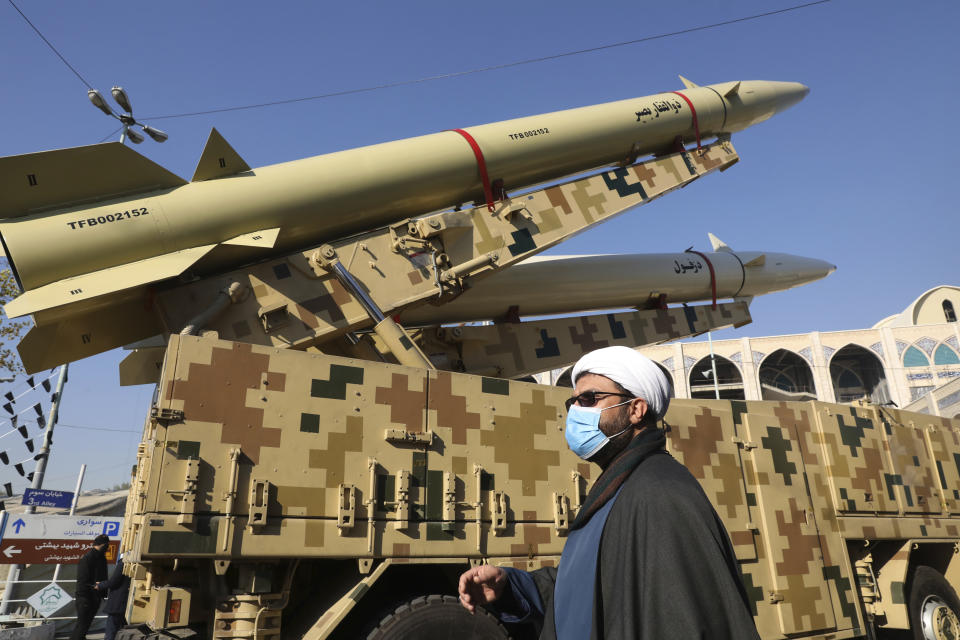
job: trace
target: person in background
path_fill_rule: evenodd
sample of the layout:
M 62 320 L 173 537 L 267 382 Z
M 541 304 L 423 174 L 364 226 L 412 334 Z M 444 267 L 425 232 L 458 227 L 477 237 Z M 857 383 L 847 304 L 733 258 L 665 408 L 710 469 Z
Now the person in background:
M 75 600 L 77 619 L 76 625 L 71 636 L 71 640 L 85 640 L 87 632 L 99 608 L 103 595 L 98 588 L 98 584 L 107 579 L 107 565 L 105 552 L 109 542 L 109 537 L 101 534 L 94 539 L 92 547 L 80 560 L 78 564 Z
M 98 584 L 98 589 L 108 594 L 106 603 L 103 610 L 107 617 L 105 631 L 104 640 L 114 640 L 118 630 L 127 624 L 125 616 L 126 605 L 129 593 L 130 578 L 123 573 L 123 554 L 120 554 L 109 579 Z

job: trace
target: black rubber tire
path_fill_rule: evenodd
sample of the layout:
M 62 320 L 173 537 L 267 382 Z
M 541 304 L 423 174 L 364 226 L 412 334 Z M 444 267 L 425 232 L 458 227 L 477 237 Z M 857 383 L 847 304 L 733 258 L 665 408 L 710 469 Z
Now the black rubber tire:
M 913 640 L 945 640 L 949 638 L 956 638 L 960 640 L 960 601 L 955 591 L 938 571 L 928 566 L 917 566 L 912 578 L 908 602 L 911 629 Z
M 145 624 L 139 625 L 128 625 L 118 630 L 116 637 L 117 640 L 142 640 L 152 633 L 151 629 Z
M 456 597 L 443 595 L 430 595 L 416 598 L 400 606 L 391 614 L 384 617 L 376 628 L 367 636 L 367 640 L 507 640 L 510 636 L 505 629 L 493 615 L 479 607 L 473 615 L 465 610 Z

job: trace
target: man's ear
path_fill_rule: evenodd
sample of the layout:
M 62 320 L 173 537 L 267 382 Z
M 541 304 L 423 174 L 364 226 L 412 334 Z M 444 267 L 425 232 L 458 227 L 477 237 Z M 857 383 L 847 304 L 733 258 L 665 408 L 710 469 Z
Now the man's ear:
M 631 403 L 629 407 L 630 410 L 629 417 L 632 426 L 639 426 L 649 410 L 649 407 L 646 401 L 642 398 L 635 398 Z

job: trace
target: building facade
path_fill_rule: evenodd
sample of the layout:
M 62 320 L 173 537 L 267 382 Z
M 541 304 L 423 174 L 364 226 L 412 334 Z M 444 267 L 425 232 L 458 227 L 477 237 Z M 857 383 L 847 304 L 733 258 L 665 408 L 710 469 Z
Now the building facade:
M 869 329 L 723 340 L 675 343 L 643 347 L 639 350 L 662 366 L 673 382 L 676 397 L 760 400 L 800 400 L 817 399 L 830 402 L 850 402 L 865 398 L 877 404 L 892 403 L 902 408 L 920 399 L 936 388 L 960 377 L 960 325 L 957 321 L 957 312 L 960 308 L 960 287 L 940 286 L 926 292 L 902 312 L 884 319 Z
M 830 402 L 852 402 L 865 398 L 876 404 L 888 403 L 948 417 L 960 416 L 960 324 L 956 321 L 960 307 L 960 287 L 944 285 L 928 290 L 900 313 L 885 318 L 869 329 L 838 331 L 712 341 L 679 342 L 641 347 L 640 351 L 660 365 L 670 378 L 677 398 L 713 398 L 755 400 L 820 400 Z M 541 380 L 571 387 L 568 369 L 541 374 Z M 949 390 L 940 389 L 949 383 Z

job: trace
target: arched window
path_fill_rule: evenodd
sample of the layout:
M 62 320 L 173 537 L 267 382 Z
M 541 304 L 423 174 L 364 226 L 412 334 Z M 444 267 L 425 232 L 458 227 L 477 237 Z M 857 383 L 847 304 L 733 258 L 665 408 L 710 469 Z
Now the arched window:
M 960 357 L 958 357 L 957 353 L 944 344 L 940 344 L 937 348 L 934 354 L 934 364 L 941 365 L 960 364 Z
M 863 385 L 862 380 L 852 371 L 844 368 L 838 377 L 838 385 L 842 388 L 861 388 Z
M 858 345 L 848 344 L 834 354 L 830 361 L 830 375 L 833 382 L 835 395 L 838 402 L 849 402 L 866 397 L 875 404 L 881 404 L 891 399 L 882 362 L 874 352 Z
M 929 366 L 929 362 L 927 358 L 920 350 L 915 347 L 911 346 L 906 351 L 904 355 L 903 362 L 905 367 L 924 367 Z
M 957 317 L 952 302 L 949 300 L 943 300 L 942 305 L 946 321 L 947 322 L 957 322 Z

